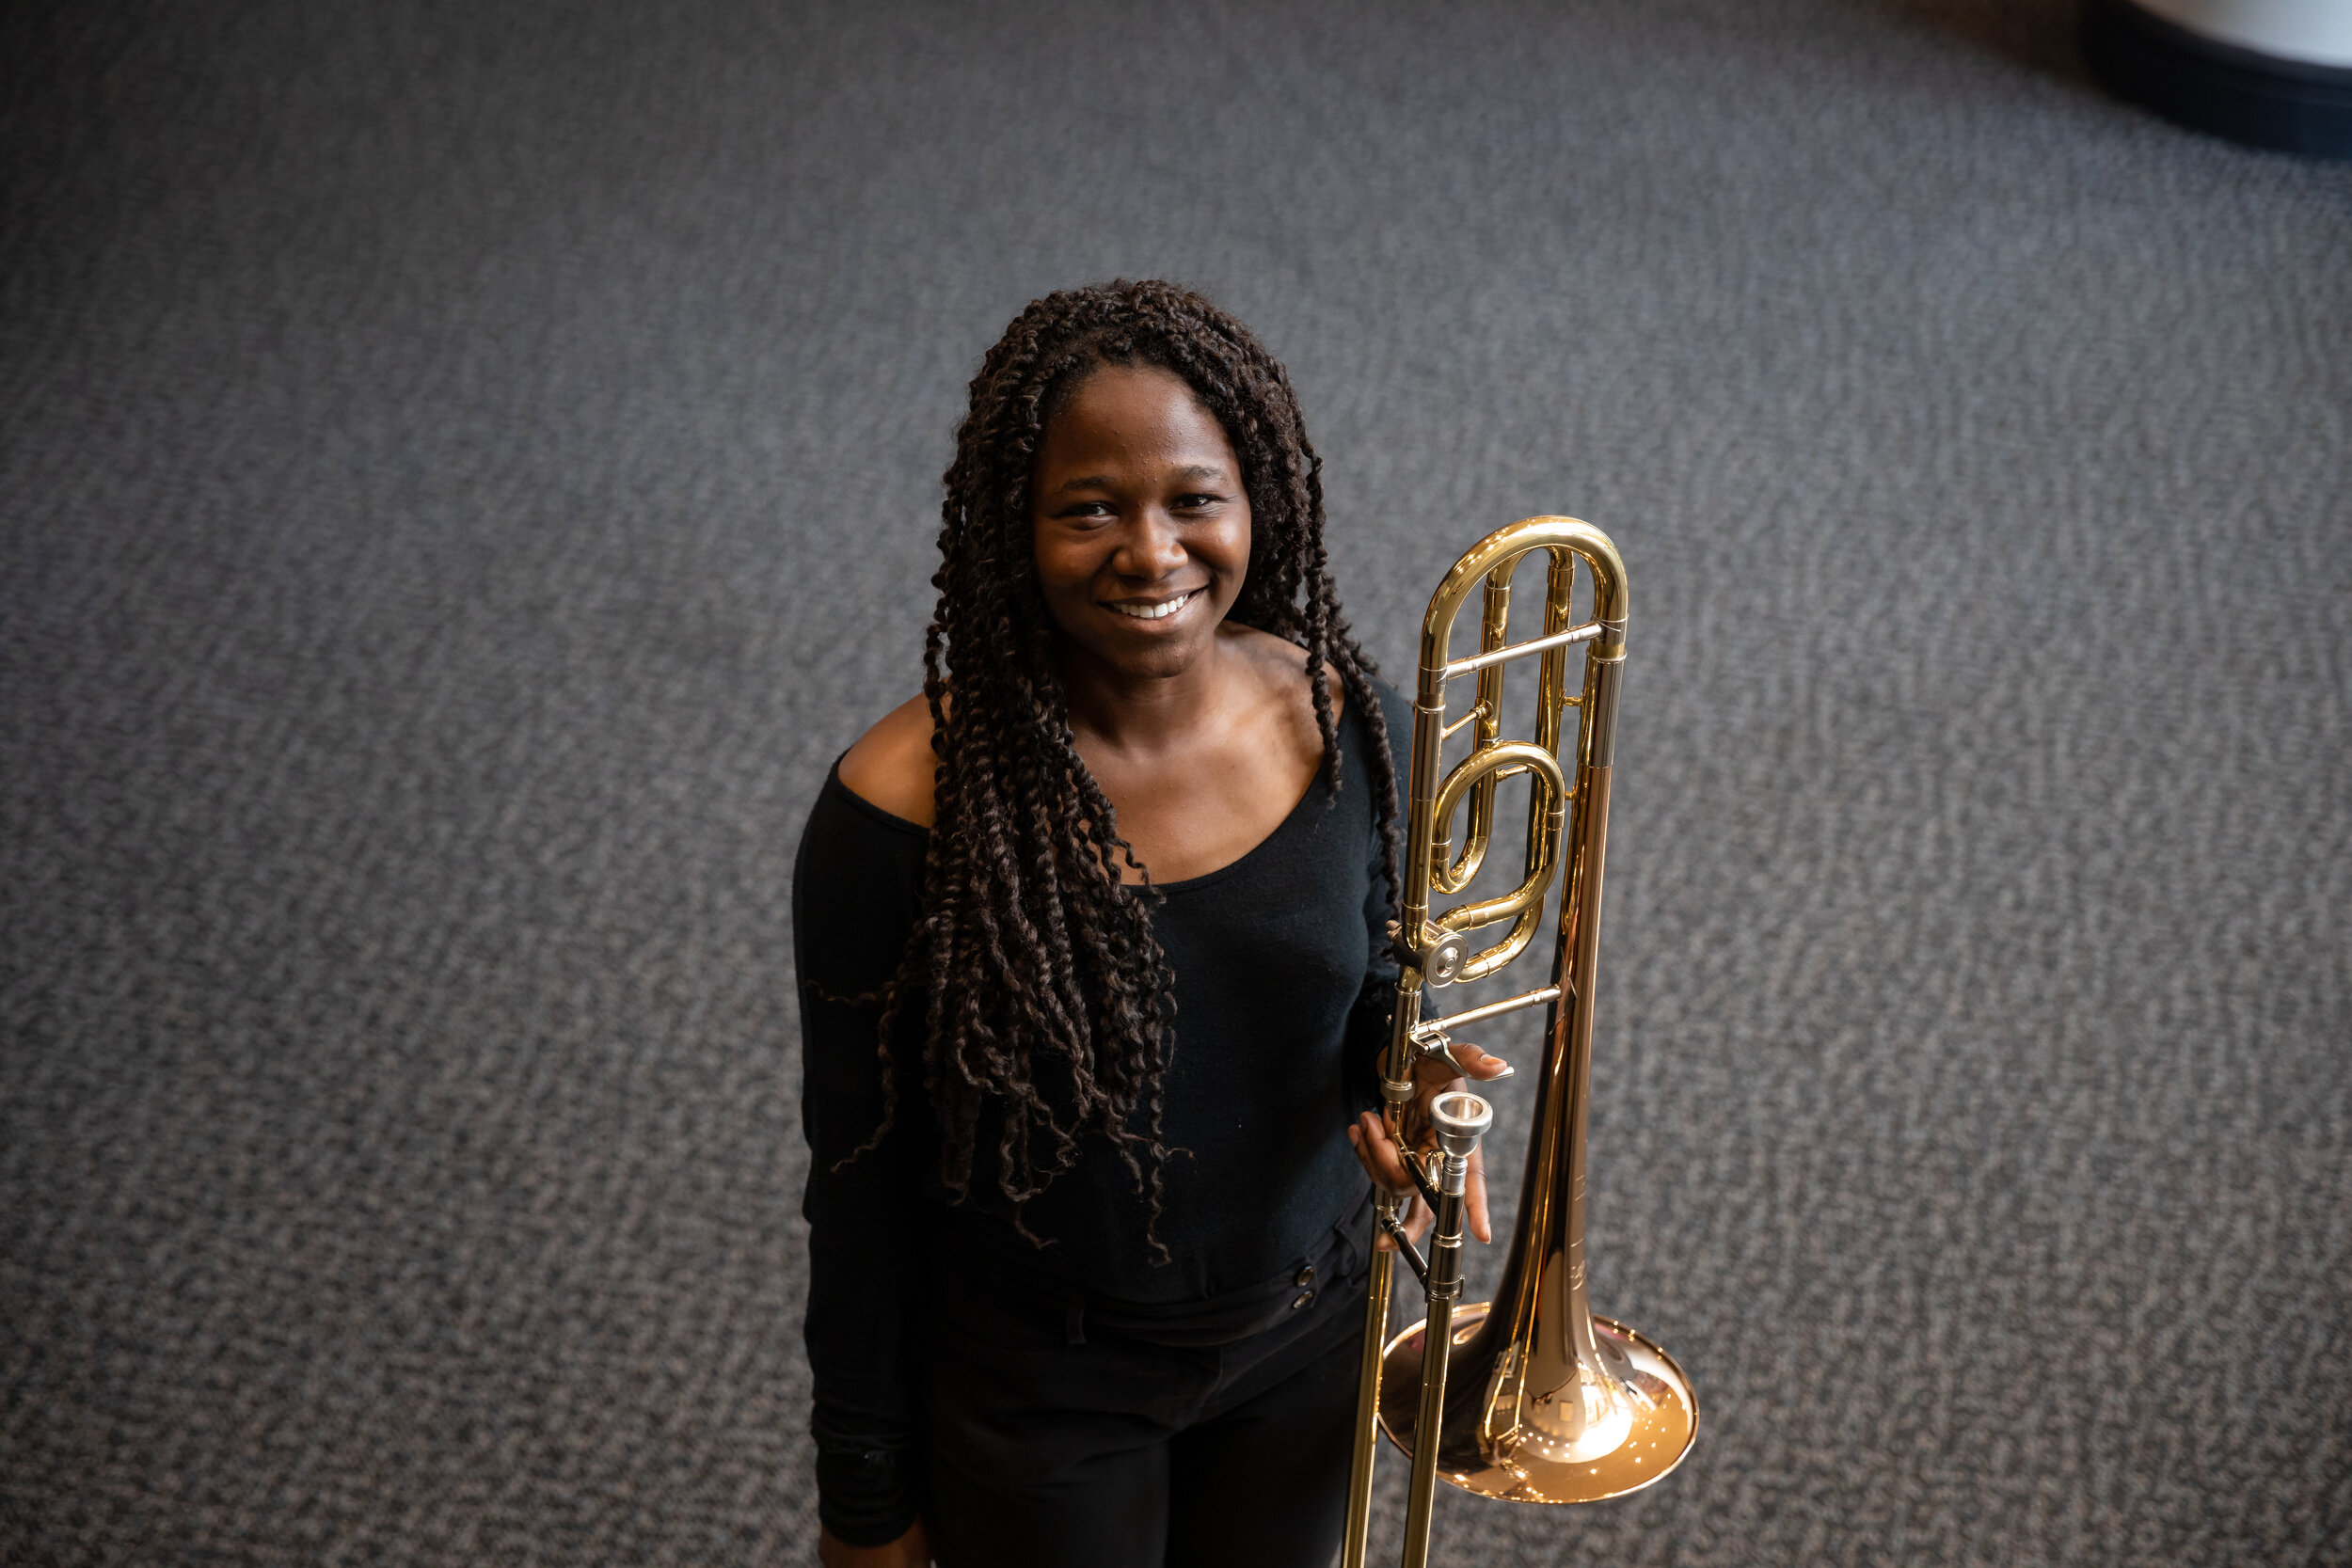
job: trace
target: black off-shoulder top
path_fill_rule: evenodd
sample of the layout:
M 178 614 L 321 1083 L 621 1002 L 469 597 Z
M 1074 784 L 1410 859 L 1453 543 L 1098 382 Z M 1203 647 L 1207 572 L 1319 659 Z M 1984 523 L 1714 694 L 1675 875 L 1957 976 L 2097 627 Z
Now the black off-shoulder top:
M 901 1534 L 920 1508 L 917 1388 L 925 1271 L 943 1253 L 1035 1292 L 1089 1300 L 1116 1323 L 1122 1313 L 1170 1341 L 1210 1342 L 1231 1326 L 1256 1323 L 1252 1302 L 1283 1298 L 1303 1263 L 1328 1257 L 1333 1231 L 1361 1209 L 1368 1187 L 1343 1132 L 1354 1114 L 1375 1103 L 1374 1058 L 1384 1041 L 1395 972 L 1385 955 L 1388 909 L 1365 731 L 1352 708 L 1341 717 L 1341 789 L 1328 792 L 1328 766 L 1274 833 L 1226 868 L 1169 885 L 1151 919 L 1174 977 L 1174 1044 L 1165 1086 L 1161 1139 L 1168 1148 L 1157 1233 L 1174 1256 L 1160 1261 L 1146 1244 L 1148 1203 L 1110 1144 L 1097 1135 L 1021 1216 L 1043 1248 L 1019 1236 L 991 1170 L 976 1168 L 965 1202 L 954 1204 L 937 1178 L 937 1135 L 921 1088 L 922 998 L 907 1000 L 893 1029 L 899 1107 L 888 1138 L 850 1159 L 882 1122 L 880 1004 L 864 1000 L 894 976 L 920 908 L 927 831 L 868 804 L 830 775 L 805 826 L 794 874 L 794 939 L 803 1022 L 803 1129 L 814 1158 L 803 1211 L 810 1224 L 811 1278 L 805 1334 L 814 1374 L 821 1520 L 845 1542 L 875 1545 Z M 1400 772 L 1410 736 L 1410 707 L 1378 687 Z

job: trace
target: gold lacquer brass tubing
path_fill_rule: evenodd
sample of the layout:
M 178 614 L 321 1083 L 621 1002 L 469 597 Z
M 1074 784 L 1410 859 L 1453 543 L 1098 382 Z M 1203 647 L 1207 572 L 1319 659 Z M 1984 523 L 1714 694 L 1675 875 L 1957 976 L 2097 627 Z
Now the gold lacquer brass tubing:
M 1442 1107 L 1476 1096 L 1440 1094 L 1422 1126 L 1411 1076 L 1422 1040 L 1441 1045 L 1451 1029 L 1541 1003 L 1549 1013 L 1518 1226 L 1495 1302 L 1458 1308 L 1460 1202 L 1440 1161 L 1425 1320 L 1384 1346 L 1395 1254 L 1375 1257 L 1343 1560 L 1351 1568 L 1365 1565 L 1374 1434 L 1383 1425 L 1412 1458 L 1404 1560 L 1411 1568 L 1425 1562 L 1436 1480 L 1484 1495 L 1541 1503 L 1591 1500 L 1645 1487 L 1677 1465 L 1695 1434 L 1697 1411 L 1683 1373 L 1654 1341 L 1589 1312 L 1583 1253 L 1584 1180 L 1597 949 L 1618 689 L 1626 645 L 1627 578 L 1613 543 L 1576 518 L 1536 516 L 1496 531 L 1467 552 L 1438 585 L 1423 621 L 1407 799 L 1395 1020 L 1381 1071 L 1384 1116 L 1393 1138 L 1417 1150 L 1429 1132 L 1449 1155 L 1456 1143 Z M 1426 987 L 1478 977 L 1508 964 L 1533 938 L 1554 877 L 1564 879 L 1550 986 L 1422 1024 Z M 1495 787 L 1524 771 L 1533 786 L 1525 871 L 1514 892 L 1431 915 L 1431 894 L 1461 890 L 1489 848 Z M 1534 741 L 1503 743 L 1500 730 L 1503 664 L 1540 654 Z M 1511 575 L 1522 557 L 1548 554 L 1543 636 L 1513 645 L 1506 627 Z M 1450 661 L 1453 624 L 1475 589 L 1486 594 L 1478 654 Z M 1442 780 L 1440 752 L 1447 734 L 1474 724 L 1471 755 Z M 1453 725 L 1447 723 L 1449 682 L 1475 674 L 1476 700 Z M 1462 933 L 1509 919 L 1513 929 L 1502 943 L 1472 955 Z M 1572 626 L 1570 601 L 1580 566 L 1592 583 L 1591 621 Z M 1468 808 L 1462 855 L 1452 854 L 1452 816 Z M 1570 655 L 1581 646 L 1581 678 L 1571 691 Z M 1402 1206 L 1378 1194 L 1385 1216 Z
M 1567 785 L 1553 754 L 1529 743 L 1497 741 L 1481 748 L 1456 767 L 1440 784 L 1434 811 L 1438 833 L 1430 868 L 1434 891 L 1457 892 L 1466 883 L 1445 871 L 1443 828 L 1467 796 L 1475 814 L 1479 800 L 1492 801 L 1498 773 L 1506 770 L 1532 772 L 1537 784 L 1533 810 L 1549 820 L 1549 832 L 1538 840 L 1531 840 L 1531 848 L 1536 851 L 1527 863 L 1520 886 L 1512 894 L 1451 910 L 1439 919 L 1450 930 L 1466 931 L 1518 915 L 1531 907 L 1539 908 L 1551 882 L 1552 856 Z M 1515 933 L 1514 954 L 1533 934 L 1532 921 L 1526 934 Z
M 1597 639 L 1604 629 L 1597 622 L 1589 624 L 1520 644 L 1508 646 L 1454 662 L 1445 667 L 1447 677 L 1452 678 L 1478 672 L 1494 665 Z
M 1561 991 L 1555 987 L 1545 988 L 1473 1007 L 1429 1022 L 1433 1026 L 1453 1029 L 1486 1021 L 1532 1006 L 1542 1006 L 1558 1000 Z
M 1498 778 L 1483 772 L 1470 795 L 1465 843 L 1459 859 L 1448 866 L 1442 848 L 1432 868 L 1438 891 L 1453 892 L 1468 884 L 1482 867 L 1490 839 Z M 1481 631 L 1482 651 L 1501 651 L 1507 640 L 1511 578 L 1519 558 L 1512 558 L 1494 568 L 1486 578 Z M 1475 719 L 1473 755 L 1481 754 L 1499 739 L 1505 672 L 1500 660 L 1491 661 L 1481 673 L 1471 717 Z M 1440 846 L 1446 842 L 1453 809 L 1442 799 L 1435 821 Z
M 1365 1319 L 1363 1350 L 1359 1365 L 1359 1387 L 1357 1423 L 1359 1433 L 1371 1431 L 1376 1421 L 1395 1254 L 1375 1249 L 1372 1260 Z M 1343 1568 L 1366 1568 L 1370 1497 L 1377 1443 L 1361 1440 L 1354 1448 L 1342 1558 Z M 1392 1201 L 1383 1193 L 1375 1198 L 1385 1210 L 1393 1207 Z

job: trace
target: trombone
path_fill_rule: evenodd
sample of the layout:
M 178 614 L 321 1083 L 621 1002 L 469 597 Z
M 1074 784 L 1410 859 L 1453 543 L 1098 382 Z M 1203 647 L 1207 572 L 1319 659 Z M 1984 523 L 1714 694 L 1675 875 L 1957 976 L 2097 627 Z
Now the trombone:
M 1485 1497 L 1536 1503 L 1581 1503 L 1624 1495 L 1659 1481 L 1684 1459 L 1696 1433 L 1697 1409 L 1688 1380 L 1667 1352 L 1636 1331 L 1590 1312 L 1583 1245 L 1586 1142 L 1596 966 L 1617 700 L 1625 653 L 1627 582 L 1617 549 L 1601 531 L 1576 518 L 1538 515 L 1498 529 L 1458 560 L 1438 586 L 1423 621 L 1411 758 L 1394 1022 L 1381 1068 L 1384 1121 L 1435 1218 L 1426 1259 L 1403 1233 L 1401 1198 L 1376 1188 L 1377 1220 L 1396 1247 L 1373 1255 L 1343 1565 L 1364 1568 L 1377 1430 L 1410 1456 L 1404 1568 L 1425 1568 L 1437 1480 Z M 1455 1031 L 1519 1009 L 1546 1007 L 1545 1049 L 1515 1235 L 1495 1301 L 1461 1307 L 1460 1235 L 1467 1164 L 1493 1117 L 1480 1096 L 1457 1089 L 1436 1097 L 1424 1119 L 1414 1105 L 1414 1066 L 1451 1055 Z M 1499 784 L 1524 774 L 1533 785 L 1522 879 L 1513 892 L 1430 913 L 1431 897 L 1462 892 L 1486 861 Z M 1430 991 L 1496 974 L 1533 943 L 1554 879 L 1564 879 L 1550 984 L 1446 1016 L 1430 1010 Z M 1527 556 L 1548 556 L 1543 635 L 1514 645 L 1506 641 L 1512 578 Z M 1540 655 L 1534 740 L 1501 739 L 1504 667 Z M 1401 1258 L 1424 1288 L 1423 1319 L 1389 1338 L 1392 1271 Z M 1448 647 L 1456 614 L 1484 584 L 1479 652 L 1453 660 Z M 1573 625 L 1570 604 L 1580 561 L 1591 583 L 1593 619 Z M 1471 725 L 1471 752 L 1440 779 L 1442 745 Z M 1448 722 L 1448 683 L 1475 675 L 1471 705 Z M 1474 951 L 1468 935 L 1507 922 L 1502 940 Z M 1581 689 L 1568 690 L 1569 656 L 1583 649 Z M 1461 850 L 1452 848 L 1454 819 L 1469 807 Z

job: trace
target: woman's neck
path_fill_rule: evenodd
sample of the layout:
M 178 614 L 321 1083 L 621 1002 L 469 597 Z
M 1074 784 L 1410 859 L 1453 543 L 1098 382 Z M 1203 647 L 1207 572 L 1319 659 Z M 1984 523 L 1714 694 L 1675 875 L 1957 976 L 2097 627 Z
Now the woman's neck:
M 1236 676 L 1243 673 L 1235 641 L 1248 635 L 1245 629 L 1228 626 L 1187 668 L 1163 674 L 1141 675 L 1120 671 L 1063 641 L 1057 659 L 1073 726 L 1082 739 L 1120 753 L 1146 754 L 1160 752 L 1222 721 L 1236 694 Z

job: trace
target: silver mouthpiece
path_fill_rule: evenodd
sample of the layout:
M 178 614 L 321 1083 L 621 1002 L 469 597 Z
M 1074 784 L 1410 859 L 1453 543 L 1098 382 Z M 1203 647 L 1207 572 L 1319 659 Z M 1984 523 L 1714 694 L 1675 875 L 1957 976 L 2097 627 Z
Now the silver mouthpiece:
M 1454 1091 L 1439 1095 L 1430 1105 L 1430 1117 L 1440 1148 L 1449 1155 L 1466 1159 L 1490 1127 L 1493 1119 L 1492 1108 L 1483 1098 L 1466 1091 Z

